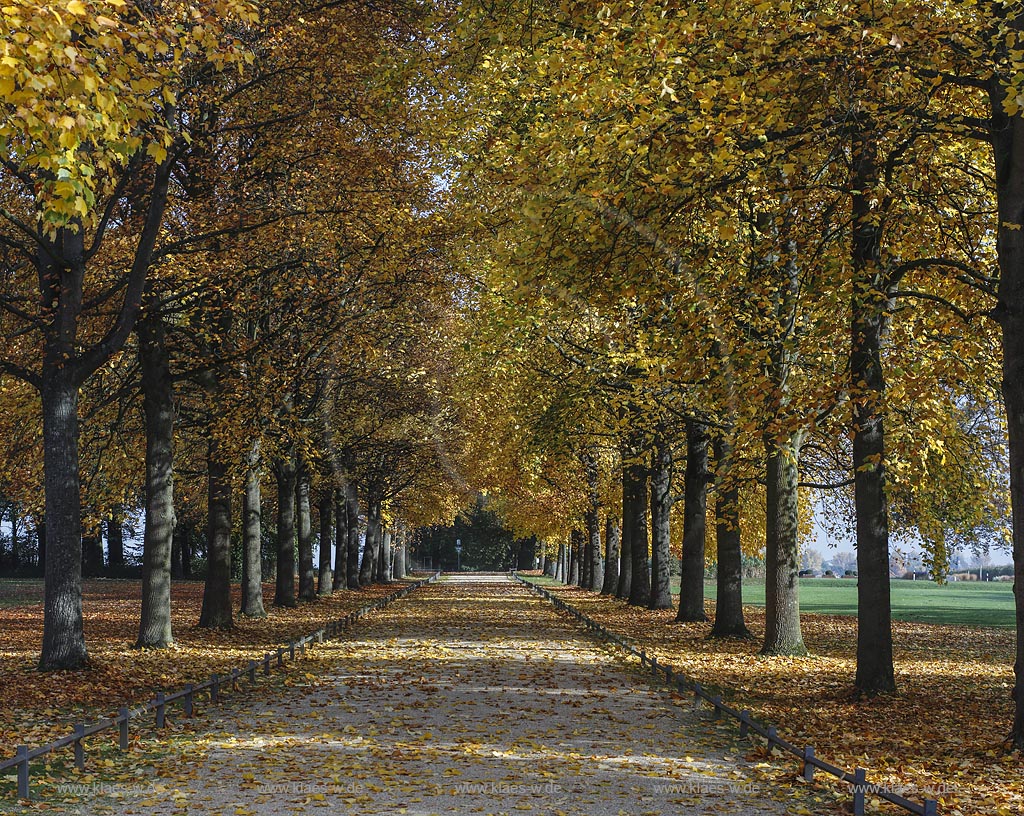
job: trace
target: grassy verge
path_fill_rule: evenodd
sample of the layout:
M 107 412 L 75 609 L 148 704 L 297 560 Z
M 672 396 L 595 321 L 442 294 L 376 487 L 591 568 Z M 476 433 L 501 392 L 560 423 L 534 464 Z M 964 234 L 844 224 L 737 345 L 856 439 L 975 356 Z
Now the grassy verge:
M 1014 627 L 1015 613 L 1011 582 L 957 582 L 939 585 L 929 581 L 892 580 L 890 584 L 893 615 L 894 620 L 964 626 Z M 832 615 L 857 615 L 857 579 L 800 579 L 801 610 L 805 612 Z M 765 602 L 765 589 L 763 581 L 744 582 L 744 603 L 754 606 L 763 606 Z M 706 597 L 713 599 L 717 596 L 715 581 L 705 581 Z M 674 582 L 672 592 L 678 595 L 678 581 Z

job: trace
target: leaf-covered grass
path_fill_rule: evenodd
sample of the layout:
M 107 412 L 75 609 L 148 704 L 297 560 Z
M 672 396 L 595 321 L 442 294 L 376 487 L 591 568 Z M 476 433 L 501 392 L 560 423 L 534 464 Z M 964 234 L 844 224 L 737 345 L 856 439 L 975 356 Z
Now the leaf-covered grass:
M 1015 617 L 1012 583 L 1007 582 L 973 582 L 961 581 L 940 585 L 927 581 L 892 580 L 890 584 L 893 619 L 902 621 L 969 626 L 1014 627 Z M 857 615 L 857 579 L 800 579 L 800 599 L 802 612 L 831 615 Z M 765 602 L 765 589 L 763 581 L 744 581 L 744 603 L 762 607 Z M 708 580 L 705 584 L 706 597 L 716 598 L 716 583 Z M 672 592 L 678 594 L 678 580 Z
M 246 665 L 270 651 L 395 590 L 395 584 L 373 586 L 356 592 L 346 591 L 290 609 L 273 609 L 273 584 L 264 585 L 264 599 L 268 617 L 261 619 L 235 618 L 235 628 L 224 632 L 197 628 L 204 584 L 197 582 L 174 583 L 172 589 L 172 613 L 175 644 L 167 650 L 143 650 L 132 648 L 137 635 L 141 587 L 139 581 L 121 580 L 85 581 L 83 603 L 90 667 L 79 671 L 42 673 L 36 671 L 42 631 L 42 605 L 38 602 L 0 608 L 0 745 L 7 746 L 2 755 L 11 755 L 16 744 L 41 745 L 69 732 L 75 722 L 90 722 L 115 713 L 120 705 L 135 705 L 151 699 L 157 691 L 172 691 Z M 241 599 L 235 586 L 235 610 Z
M 43 579 L 18 579 L 6 578 L 0 580 L 0 608 L 23 606 L 40 603 L 43 597 Z
M 805 658 L 763 657 L 758 654 L 764 630 L 764 609 L 752 606 L 746 608 L 747 622 L 755 637 L 751 640 L 709 640 L 710 624 L 675 624 L 673 611 L 652 611 L 629 606 L 622 601 L 560 584 L 550 587 L 568 602 L 612 630 L 633 638 L 663 664 L 670 664 L 690 678 L 719 690 L 729 704 L 749 710 L 795 744 L 812 744 L 820 757 L 849 768 L 865 767 L 871 779 L 919 801 L 926 796 L 938 799 L 943 816 L 1007 816 L 1024 813 L 1024 757 L 1002 751 L 1012 717 L 1011 689 L 1014 633 L 1005 629 L 940 625 L 899 621 L 894 624 L 897 695 L 858 700 L 851 696 L 855 668 L 856 618 L 838 615 L 804 614 L 803 631 L 811 656 Z M 799 772 L 793 759 L 777 760 L 788 777 Z M 708 615 L 714 615 L 713 602 L 707 602 Z

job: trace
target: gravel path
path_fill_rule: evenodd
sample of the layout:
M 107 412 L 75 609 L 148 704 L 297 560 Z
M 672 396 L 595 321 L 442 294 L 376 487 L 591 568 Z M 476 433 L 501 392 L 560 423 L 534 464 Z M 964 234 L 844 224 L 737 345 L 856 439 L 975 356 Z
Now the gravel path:
M 755 779 L 741 753 L 750 747 L 735 737 L 735 730 L 716 727 L 662 688 L 653 688 L 614 653 L 558 616 L 550 605 L 511 581 L 490 578 L 441 581 L 362 621 L 349 640 L 333 645 L 332 673 L 276 702 L 234 704 L 209 740 L 205 757 L 160 766 L 158 781 L 140 779 L 136 789 L 102 790 L 76 808 L 82 813 L 105 813 L 114 803 L 118 813 L 227 815 L 317 813 L 402 814 L 544 814 L 586 816 L 629 814 L 780 814 L 817 812 Z

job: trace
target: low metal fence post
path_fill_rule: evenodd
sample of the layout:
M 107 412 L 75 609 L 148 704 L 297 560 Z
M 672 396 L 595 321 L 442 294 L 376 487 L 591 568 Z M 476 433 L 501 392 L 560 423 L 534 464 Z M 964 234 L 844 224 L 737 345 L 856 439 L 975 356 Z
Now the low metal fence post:
M 76 768 L 80 770 L 84 770 L 85 763 L 83 739 L 85 735 L 85 728 L 84 724 L 76 724 L 74 727 L 74 733 L 76 737 L 74 744 L 74 760 Z
M 157 692 L 155 701 L 156 705 L 156 727 L 159 729 L 164 727 L 165 723 L 165 696 L 164 692 Z
M 806 782 L 813 782 L 814 778 L 815 767 L 811 762 L 814 758 L 815 754 L 813 746 L 804 746 L 803 753 L 803 759 L 804 763 L 802 776 Z
M 188 684 L 185 686 L 184 709 L 185 716 L 190 717 L 193 715 L 194 705 L 194 684 Z
M 128 750 L 129 746 L 129 721 L 130 715 L 127 706 L 122 706 L 119 711 L 119 746 L 121 750 Z
M 862 768 L 856 768 L 854 772 L 854 791 L 853 808 L 854 816 L 864 816 L 866 803 L 866 771 Z
M 29 749 L 27 745 L 19 745 L 16 750 L 16 757 L 19 761 L 17 768 L 17 781 L 18 797 L 26 800 L 30 798 L 29 781 L 29 759 L 28 755 Z

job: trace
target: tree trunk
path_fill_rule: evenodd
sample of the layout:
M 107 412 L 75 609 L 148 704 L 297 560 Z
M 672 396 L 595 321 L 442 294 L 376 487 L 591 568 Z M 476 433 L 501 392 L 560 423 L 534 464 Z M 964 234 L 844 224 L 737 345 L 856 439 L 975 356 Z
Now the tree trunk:
M 334 585 L 331 554 L 333 539 L 332 521 L 334 498 L 334 487 L 328 482 L 321 490 L 318 504 L 319 524 L 319 566 L 317 592 L 321 596 L 328 596 L 332 594 Z
M 36 524 L 36 533 L 38 553 L 37 565 L 40 571 L 45 573 L 46 555 L 46 528 L 45 519 Z
M 807 651 L 803 643 L 800 619 L 798 574 L 800 566 L 800 554 L 798 528 L 798 460 L 802 434 L 794 433 L 789 438 L 777 443 L 770 439 L 765 441 L 768 452 L 766 473 L 767 489 L 766 516 L 766 630 L 762 655 L 806 655 Z
M 233 627 L 230 577 L 231 573 L 231 484 L 228 464 L 224 455 L 222 443 L 211 437 L 208 450 L 208 501 L 207 570 L 199 628 L 226 629 Z
M 250 456 L 246 471 L 243 495 L 243 514 L 242 527 L 243 545 L 241 613 L 248 617 L 257 618 L 266 616 L 263 598 L 262 575 L 262 507 L 260 477 L 258 469 L 258 444 Z
M 648 606 L 652 609 L 668 609 L 672 607 L 670 580 L 670 524 L 672 469 L 673 461 L 671 447 L 662 430 L 658 431 L 652 456 L 650 488 L 651 540 L 651 592 Z
M 563 540 L 558 543 L 558 552 L 556 561 L 554 579 L 562 583 L 566 583 L 566 572 L 564 568 L 565 558 L 565 550 L 566 546 Z
M 1016 750 L 1024 750 L 1024 231 L 1021 227 L 1024 222 L 1024 119 L 1019 115 L 1007 116 L 1002 105 L 1007 94 L 1002 77 L 997 74 L 991 79 L 992 140 L 994 155 L 998 216 L 997 248 L 1000 273 L 996 316 L 1002 328 L 1003 364 L 1002 392 L 1007 416 L 1012 524 L 1012 542 L 1016 620 L 1015 684 L 1013 689 L 1014 711 L 1009 741 Z M 1024 19 L 1013 18 L 1011 25 L 1018 37 L 1023 33 Z
M 172 553 L 171 570 L 172 578 L 179 579 L 184 578 L 182 559 L 182 550 L 181 541 L 182 535 L 181 530 L 184 525 L 176 524 L 173 534 L 172 541 Z
M 604 578 L 604 562 L 601 546 L 600 514 L 601 502 L 598 464 L 593 452 L 588 452 L 585 464 L 588 495 L 588 506 L 586 516 L 587 550 L 587 580 L 584 588 L 595 591 L 602 589 Z
M 404 523 L 396 533 L 396 546 L 394 560 L 394 578 L 397 580 L 404 580 L 406 576 L 406 556 L 408 535 Z
M 392 580 L 393 567 L 392 562 L 393 554 L 392 550 L 393 536 L 390 529 L 385 529 L 382 536 L 382 542 L 381 551 L 382 555 L 381 566 L 381 581 L 389 584 Z
M 353 483 L 346 483 L 346 499 L 347 529 L 348 534 L 347 557 L 347 580 L 349 589 L 359 589 L 361 584 L 359 566 L 359 506 L 357 486 Z
M 885 489 L 885 459 L 882 405 L 885 386 L 881 352 L 890 304 L 881 275 L 882 226 L 872 203 L 878 184 L 877 149 L 872 138 L 855 133 L 852 146 L 853 232 L 852 246 L 853 290 L 851 305 L 850 388 L 853 432 L 852 442 L 857 539 L 858 591 L 858 621 L 856 687 L 859 694 L 895 693 L 890 593 L 888 511 Z
M 716 462 L 717 482 L 715 495 L 717 568 L 717 593 L 714 625 L 711 633 L 711 637 L 751 637 L 745 623 L 742 604 L 742 557 L 739 506 L 739 488 L 730 473 L 732 452 L 730 442 L 720 435 L 715 437 L 714 448 Z
M 313 537 L 311 515 L 309 477 L 305 467 L 300 466 L 296 482 L 297 531 L 299 563 L 299 599 L 305 601 L 315 600 L 317 596 L 314 570 L 313 547 Z
M 276 588 L 274 606 L 281 607 L 296 607 L 295 582 L 296 486 L 297 478 L 295 457 L 289 456 L 278 461 L 276 468 L 277 490 L 278 497 L 277 524 Z
M 591 570 L 592 566 L 593 539 L 590 533 L 590 510 L 585 515 L 585 531 L 581 532 L 579 560 L 580 560 L 579 573 L 579 584 L 581 588 L 587 589 L 591 588 L 592 576 Z
M 106 522 L 107 542 L 107 552 L 108 568 L 114 571 L 122 570 L 125 564 L 123 526 L 123 507 L 116 504 Z
M 193 562 L 195 555 L 195 549 L 193 545 L 193 538 L 194 528 L 192 524 L 185 524 L 181 540 L 181 553 L 183 577 L 190 580 L 194 577 Z
M 628 601 L 631 605 L 647 606 L 650 598 L 650 575 L 648 563 L 649 548 L 648 543 L 647 509 L 648 505 L 648 469 L 646 463 L 640 458 L 641 452 L 640 447 L 634 447 L 631 452 L 635 458 L 625 469 L 624 494 L 624 528 L 629 530 L 628 535 L 631 565 Z
M 362 561 L 359 571 L 359 585 L 367 586 L 373 582 L 375 573 L 376 560 L 379 548 L 379 541 L 381 534 L 381 501 L 375 490 L 371 489 L 368 493 L 367 506 L 367 527 Z
M 348 534 L 347 513 L 344 488 L 334 488 L 334 512 L 335 518 L 334 541 L 334 562 L 333 587 L 334 591 L 340 591 L 347 588 L 347 564 Z
M 626 462 L 628 458 L 628 449 L 623 445 L 622 452 L 621 480 L 622 484 L 622 518 L 620 544 L 619 576 L 615 596 L 622 599 L 628 599 L 632 582 L 632 526 L 629 520 L 630 484 L 630 479 Z
M 580 578 L 580 552 L 583 536 L 579 530 L 575 529 L 571 531 L 569 542 L 569 570 L 567 583 L 571 585 L 578 585 Z
M 610 513 L 606 520 L 605 533 L 604 577 L 601 594 L 606 595 L 615 595 L 619 580 L 619 552 L 621 531 L 616 519 L 615 520 Z
M 41 395 L 43 419 L 44 486 L 47 530 L 45 567 L 43 640 L 39 664 L 41 670 L 75 669 L 84 666 L 88 660 L 83 628 L 81 566 L 82 540 L 79 468 L 78 385 L 66 369 L 54 362 L 50 365 L 44 363 Z
M 684 494 L 684 529 L 682 547 L 679 606 L 676 620 L 682 622 L 707 620 L 704 608 L 704 588 L 708 459 L 708 435 L 705 425 L 689 420 L 686 425 L 687 447 Z
M 82 543 L 82 567 L 83 575 L 89 577 L 97 577 L 103 574 L 104 560 L 101 528 L 97 527 L 95 531 L 83 536 Z

